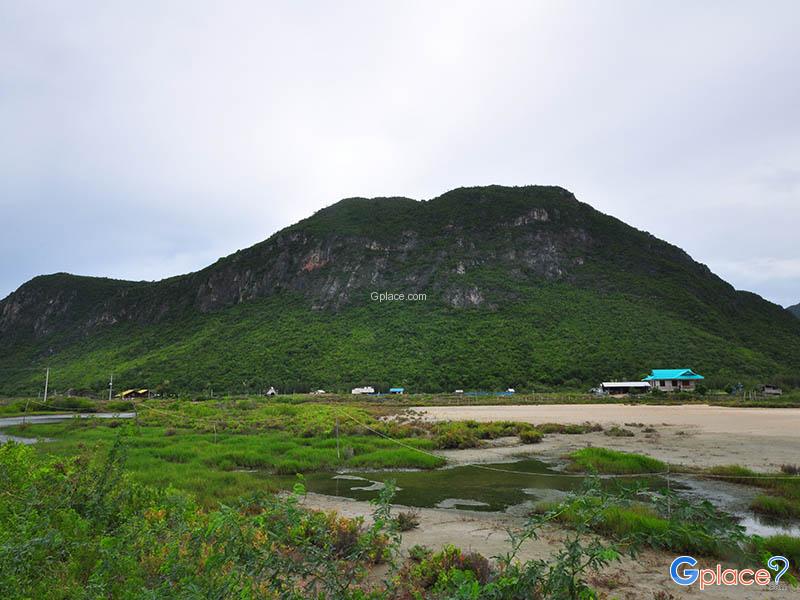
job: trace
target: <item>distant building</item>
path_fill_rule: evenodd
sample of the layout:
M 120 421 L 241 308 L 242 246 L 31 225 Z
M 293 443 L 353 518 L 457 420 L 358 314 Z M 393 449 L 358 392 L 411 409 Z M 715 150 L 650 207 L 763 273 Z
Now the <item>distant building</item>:
M 390 388 L 389 393 L 392 394 L 404 394 L 406 390 L 402 387 L 396 387 L 394 388 Z
M 766 396 L 778 396 L 782 395 L 782 389 L 775 385 L 768 384 L 764 384 L 758 387 L 758 392 Z
M 653 390 L 659 390 L 664 392 L 693 391 L 697 381 L 701 381 L 705 378 L 689 369 L 654 369 L 649 376 L 645 377 L 643 381 L 648 382 Z
M 374 394 L 375 392 L 374 388 L 370 386 L 366 386 L 362 387 L 357 387 L 352 389 L 351 393 L 355 395 L 370 394 Z
M 118 397 L 124 399 L 144 398 L 148 398 L 150 395 L 150 390 L 145 388 L 146 389 L 133 389 L 125 390 L 116 395 Z
M 651 384 L 646 381 L 630 381 L 626 382 L 601 382 L 600 391 L 610 395 L 625 395 L 650 392 Z
M 271 386 L 266 393 L 267 396 L 273 396 L 277 395 L 277 392 L 275 388 Z

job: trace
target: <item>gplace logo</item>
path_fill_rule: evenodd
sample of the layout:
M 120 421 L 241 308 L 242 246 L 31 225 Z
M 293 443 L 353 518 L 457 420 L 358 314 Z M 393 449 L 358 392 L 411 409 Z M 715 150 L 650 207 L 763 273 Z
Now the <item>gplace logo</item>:
M 765 586 L 770 584 L 772 580 L 772 573 L 767 569 L 724 569 L 718 564 L 715 569 L 700 569 L 694 568 L 698 561 L 690 556 L 678 556 L 670 565 L 670 577 L 677 584 L 683 586 L 690 586 L 699 581 L 699 587 L 702 591 L 708 586 L 727 586 L 742 585 L 747 586 L 754 585 Z M 774 579 L 774 585 L 778 585 L 781 578 L 789 568 L 789 560 L 783 556 L 773 556 L 767 562 L 767 566 L 777 572 Z

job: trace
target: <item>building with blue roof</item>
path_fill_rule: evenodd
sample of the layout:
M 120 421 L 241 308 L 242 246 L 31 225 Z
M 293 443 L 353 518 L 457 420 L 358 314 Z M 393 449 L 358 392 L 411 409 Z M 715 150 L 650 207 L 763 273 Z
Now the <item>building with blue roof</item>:
M 643 381 L 649 382 L 653 390 L 657 389 L 664 392 L 683 391 L 693 391 L 697 381 L 702 381 L 704 377 L 690 369 L 654 369 Z
M 402 387 L 393 387 L 395 388 L 390 388 L 389 393 L 392 394 L 404 394 L 406 390 Z

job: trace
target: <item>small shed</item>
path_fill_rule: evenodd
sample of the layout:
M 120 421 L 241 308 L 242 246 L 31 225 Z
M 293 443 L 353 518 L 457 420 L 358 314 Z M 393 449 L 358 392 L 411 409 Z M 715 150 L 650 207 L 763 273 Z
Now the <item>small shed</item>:
M 782 390 L 779 386 L 770 384 L 764 384 L 758 387 L 758 392 L 766 396 L 778 396 L 782 395 Z
M 351 393 L 355 395 L 373 394 L 376 392 L 372 386 L 365 386 L 363 387 L 358 387 L 351 389 Z
M 266 393 L 267 396 L 273 396 L 277 395 L 277 392 L 275 388 L 271 386 Z
M 390 388 L 389 393 L 392 394 L 404 394 L 406 390 L 402 387 L 393 387 L 395 388 Z
M 625 395 L 641 393 L 647 393 L 650 389 L 650 383 L 643 381 L 621 381 L 619 382 L 602 382 L 600 388 L 602 391 L 611 395 Z

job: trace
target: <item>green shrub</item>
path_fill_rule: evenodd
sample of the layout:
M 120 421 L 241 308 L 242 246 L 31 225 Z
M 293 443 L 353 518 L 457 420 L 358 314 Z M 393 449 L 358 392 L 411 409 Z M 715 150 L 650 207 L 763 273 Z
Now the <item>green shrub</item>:
M 616 426 L 614 426 L 609 429 L 605 430 L 604 434 L 611 437 L 634 437 L 635 433 L 630 430 Z
M 639 454 L 622 452 L 603 448 L 590 447 L 575 451 L 569 455 L 571 462 L 568 468 L 574 471 L 595 471 L 600 473 L 619 474 L 633 474 L 660 473 L 666 471 L 666 465 L 661 461 Z
M 533 444 L 540 443 L 543 437 L 543 433 L 537 430 L 532 429 L 530 430 L 524 430 L 519 433 L 519 437 L 521 442 L 527 444 Z

